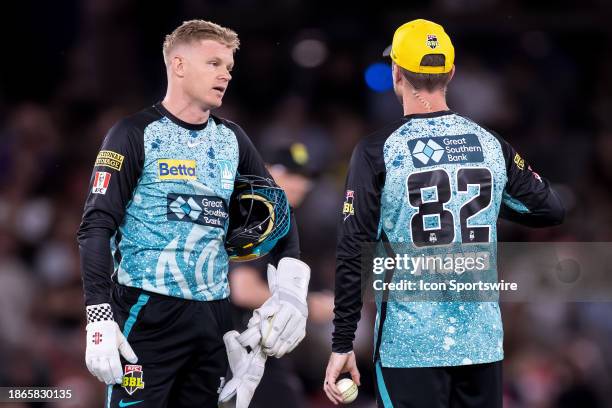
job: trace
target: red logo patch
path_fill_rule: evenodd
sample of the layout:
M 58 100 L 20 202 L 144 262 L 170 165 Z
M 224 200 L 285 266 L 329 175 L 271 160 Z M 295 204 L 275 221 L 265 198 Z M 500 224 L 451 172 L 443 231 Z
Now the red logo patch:
M 107 172 L 96 172 L 92 188 L 92 194 L 105 194 L 107 190 L 111 178 L 111 174 Z

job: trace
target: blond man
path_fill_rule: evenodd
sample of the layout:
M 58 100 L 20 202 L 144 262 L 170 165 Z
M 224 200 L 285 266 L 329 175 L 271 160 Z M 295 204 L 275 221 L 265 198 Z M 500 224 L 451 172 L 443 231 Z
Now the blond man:
M 211 115 L 211 110 L 220 107 L 229 84 L 239 39 L 234 31 L 206 21 L 187 21 L 166 37 L 163 47 L 168 83 L 167 93 L 162 101 L 118 122 L 109 131 L 97 156 L 78 237 L 88 322 L 86 360 L 90 372 L 107 385 L 106 407 L 217 407 L 218 393 L 224 385 L 228 364 L 223 337 L 231 328 L 228 280 L 228 255 L 224 247 L 229 221 L 229 204 L 237 174 L 270 178 L 260 157 L 246 134 L 236 123 Z M 285 268 L 301 268 L 295 223 L 291 221 L 291 228 L 272 250 L 273 259 L 290 258 Z M 279 328 L 280 336 L 263 345 L 267 355 L 280 356 L 296 345 L 282 344 L 283 328 Z M 293 316 L 293 330 L 303 319 L 287 307 L 285 323 Z

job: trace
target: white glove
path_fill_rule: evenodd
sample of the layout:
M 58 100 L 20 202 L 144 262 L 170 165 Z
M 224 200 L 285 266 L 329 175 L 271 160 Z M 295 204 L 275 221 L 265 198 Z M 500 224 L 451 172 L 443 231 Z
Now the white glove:
M 123 372 L 119 352 L 128 361 L 133 364 L 137 362 L 137 357 L 119 328 L 118 324 L 113 320 L 111 308 L 109 304 L 101 304 L 97 305 L 86 306 L 88 322 L 86 327 L 87 331 L 86 348 L 86 365 L 91 374 L 108 385 L 118 383 L 122 383 Z
M 232 374 L 232 379 L 222 388 L 219 398 L 220 406 L 224 408 L 247 408 L 264 373 L 265 364 L 267 357 L 261 350 L 261 346 L 257 345 L 249 352 L 247 351 L 245 342 L 249 339 L 258 338 L 251 335 L 255 330 L 250 329 L 246 331 L 241 335 L 236 331 L 231 331 L 226 333 L 223 338 L 228 356 L 229 363 Z
M 306 300 L 310 275 L 310 269 L 307 264 L 297 259 L 285 257 L 278 264 L 278 269 L 268 264 L 268 282 L 272 295 L 260 308 L 256 310 L 248 325 L 250 328 L 256 325 L 260 326 L 261 342 L 264 353 L 269 356 L 281 357 L 295 348 L 305 336 L 306 324 L 308 313 L 308 309 Z

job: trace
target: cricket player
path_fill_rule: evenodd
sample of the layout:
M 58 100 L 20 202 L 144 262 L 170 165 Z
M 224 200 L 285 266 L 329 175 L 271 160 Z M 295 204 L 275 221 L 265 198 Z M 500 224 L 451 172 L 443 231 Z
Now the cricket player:
M 110 129 L 97 156 L 78 237 L 87 316 L 86 361 L 89 371 L 108 386 L 105 407 L 217 407 L 219 394 L 224 386 L 228 363 L 223 336 L 232 329 L 227 272 L 228 255 L 224 246 L 231 212 L 230 201 L 237 176 L 248 175 L 265 180 L 272 179 L 249 138 L 236 123 L 211 115 L 211 110 L 220 106 L 230 81 L 239 39 L 234 31 L 204 20 L 193 20 L 184 23 L 164 39 L 163 52 L 169 86 L 163 101 L 121 120 Z M 260 341 L 265 356 L 279 356 L 291 350 L 303 337 L 306 322 L 305 299 L 293 298 L 291 304 L 278 294 L 252 325 L 266 321 L 274 335 Z M 276 243 L 271 253 L 273 262 L 278 262 L 278 276 L 309 275 L 309 267 L 298 260 L 299 246 L 295 222 L 291 221 L 288 233 Z M 246 368 L 240 375 L 248 372 L 249 365 L 233 358 L 233 366 Z M 239 377 L 233 382 L 240 395 L 245 394 Z M 246 231 L 255 236 L 265 236 L 263 231 Z M 266 234 L 275 229 L 270 221 Z M 274 210 L 267 202 L 264 207 Z
M 394 90 L 406 115 L 361 141 L 354 150 L 346 183 L 346 197 L 338 240 L 333 343 L 323 388 L 331 402 L 340 402 L 342 397 L 335 384 L 340 373 L 349 372 L 354 382 L 359 383 L 359 374 L 351 348 L 362 305 L 361 290 L 361 244 L 367 242 L 405 243 L 413 246 L 415 255 L 424 249 L 446 246 L 496 242 L 496 222 L 500 212 L 506 218 L 534 227 L 557 225 L 564 219 L 564 208 L 548 181 L 538 175 L 506 140 L 448 108 L 445 96 L 447 86 L 454 74 L 454 48 L 448 35 L 439 24 L 420 19 L 405 23 L 396 30 L 391 46 L 382 54 L 391 58 Z M 374 352 L 378 407 L 502 407 L 502 388 L 503 330 L 498 302 L 438 302 L 432 301 L 412 302 L 391 301 L 377 303 Z

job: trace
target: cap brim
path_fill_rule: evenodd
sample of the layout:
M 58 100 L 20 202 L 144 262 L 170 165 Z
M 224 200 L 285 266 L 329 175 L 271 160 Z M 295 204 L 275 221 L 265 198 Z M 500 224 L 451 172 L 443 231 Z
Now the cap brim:
M 392 48 L 392 45 L 389 45 L 389 46 L 385 48 L 382 54 L 383 57 L 390 57 L 391 52 Z

